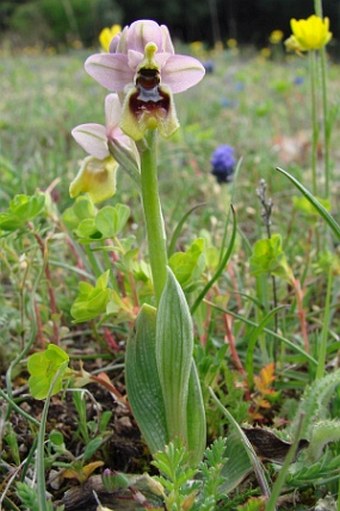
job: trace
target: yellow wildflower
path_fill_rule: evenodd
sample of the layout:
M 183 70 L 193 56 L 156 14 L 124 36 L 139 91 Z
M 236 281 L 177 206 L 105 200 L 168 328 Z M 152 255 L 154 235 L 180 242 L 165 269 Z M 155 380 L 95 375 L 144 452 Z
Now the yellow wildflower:
M 226 43 L 228 48 L 231 49 L 232 49 L 236 48 L 238 44 L 236 39 L 234 38 L 231 38 L 227 39 Z
M 292 31 L 302 51 L 318 50 L 325 46 L 330 41 L 332 34 L 329 30 L 329 20 L 328 16 L 323 19 L 316 15 L 311 15 L 309 18 L 297 20 L 293 18 L 290 23 Z
M 278 29 L 272 31 L 269 37 L 269 42 L 272 44 L 279 44 L 282 40 L 284 35 L 282 31 Z
M 105 52 L 109 52 L 109 50 L 110 44 L 113 38 L 121 32 L 121 26 L 118 24 L 114 24 L 111 28 L 107 27 L 103 29 L 102 30 L 99 35 L 99 41 L 102 48 Z
M 264 58 L 266 59 L 270 57 L 271 56 L 271 52 L 270 48 L 265 47 L 260 50 L 260 55 Z
M 292 35 L 287 39 L 286 39 L 284 43 L 287 51 L 291 51 L 300 54 L 303 50 L 301 46 L 298 41 L 294 35 Z
M 198 57 L 203 57 L 205 54 L 205 50 L 204 45 L 202 41 L 195 41 L 190 43 L 190 47 L 192 54 Z

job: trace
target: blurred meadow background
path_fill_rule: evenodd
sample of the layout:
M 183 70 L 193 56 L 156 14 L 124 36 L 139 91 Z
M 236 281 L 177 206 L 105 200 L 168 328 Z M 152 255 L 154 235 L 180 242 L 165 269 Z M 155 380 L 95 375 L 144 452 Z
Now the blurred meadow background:
M 151 0 L 120 2 L 113 0 L 0 0 L 0 333 L 0 509 L 31 509 L 25 488 L 16 486 L 16 480 L 31 486 L 37 430 L 13 405 L 40 419 L 43 406 L 29 395 L 26 357 L 55 339 L 70 356 L 74 368 L 83 365 L 92 376 L 106 370 L 119 396 L 125 395 L 123 368 L 125 344 L 140 304 L 151 296 L 142 211 L 137 193 L 128 175 L 118 171 L 116 196 L 105 204 L 125 204 L 131 209 L 124 232 L 129 248 L 120 262 L 111 259 L 112 280 L 124 280 L 126 295 L 108 311 L 98 311 L 98 321 L 75 322 L 71 312 L 80 279 L 93 283 L 107 262 L 98 244 L 82 239 L 67 215 L 74 202 L 67 192 L 84 154 L 70 134 L 77 124 L 90 122 L 103 123 L 103 103 L 107 92 L 85 73 L 83 63 L 88 56 L 100 50 L 99 35 L 104 27 L 129 24 L 137 19 L 153 19 L 168 26 L 177 52 L 199 58 L 207 72 L 199 86 L 174 97 L 181 127 L 170 140 L 159 139 L 159 186 L 168 237 L 176 241 L 172 266 L 191 304 L 215 271 L 231 232 L 230 202 L 236 210 L 237 233 L 229 262 L 196 313 L 195 356 L 203 388 L 210 442 L 228 431 L 228 422 L 206 390 L 210 385 L 240 425 L 267 427 L 286 440 L 294 442 L 288 431 L 307 387 L 317 398 L 304 412 L 310 418 L 303 435 L 312 443 L 312 421 L 324 424 L 329 438 L 320 440 L 321 451 L 293 464 L 279 509 L 340 510 L 339 473 L 340 460 L 339 291 L 339 241 L 328 215 L 337 223 L 339 202 L 340 130 L 338 111 L 340 90 L 340 0 L 323 0 L 323 15 L 329 17 L 332 36 L 325 53 L 327 69 L 327 150 L 325 140 L 321 74 L 317 75 L 314 125 L 309 54 L 287 51 L 284 42 L 291 35 L 290 18 L 306 18 L 315 12 L 313 0 L 224 0 L 155 2 Z M 76 398 L 53 398 L 55 410 L 47 421 L 46 478 L 49 494 L 58 505 L 77 510 L 65 498 L 65 492 L 90 478 L 101 467 L 128 472 L 150 471 L 150 461 L 131 416 L 119 410 L 119 399 L 111 400 L 92 382 L 81 404 Z M 243 486 L 231 485 L 229 495 L 214 509 L 265 510 L 256 481 Z M 15 216 L 14 196 L 23 193 L 27 200 L 39 190 L 47 193 L 44 207 L 27 219 Z M 324 209 L 320 212 L 277 167 L 285 169 L 310 191 Z M 215 150 L 226 145 L 233 155 L 229 169 L 219 175 Z M 279 245 L 257 247 L 262 255 L 254 249 L 257 241 L 275 239 Z M 276 481 L 278 467 L 268 466 L 269 480 Z M 57 486 L 52 479 L 66 468 L 74 470 L 60 478 Z M 313 152 L 317 187 L 313 186 Z M 28 460 L 23 475 L 22 462 Z M 325 152 L 328 160 L 325 178 Z

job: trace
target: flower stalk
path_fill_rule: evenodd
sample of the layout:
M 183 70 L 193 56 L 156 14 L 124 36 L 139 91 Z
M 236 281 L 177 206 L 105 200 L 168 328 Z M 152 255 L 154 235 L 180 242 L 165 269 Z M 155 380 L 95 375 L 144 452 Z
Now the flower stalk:
M 317 110 L 317 84 L 316 61 L 316 56 L 315 51 L 309 51 L 309 57 L 311 88 L 311 111 L 312 133 L 312 153 L 311 157 L 312 179 L 312 186 L 313 194 L 316 195 L 317 193 L 317 156 L 319 133 Z
M 329 199 L 330 189 L 331 172 L 330 163 L 330 138 L 331 132 L 328 111 L 327 75 L 327 60 L 325 47 L 320 49 L 320 73 L 321 91 L 322 99 L 324 143 L 324 158 L 325 180 L 325 198 Z M 314 2 L 315 12 L 321 19 L 323 16 L 322 0 L 315 0 Z
M 167 264 L 166 237 L 158 189 L 157 166 L 157 149 L 156 145 L 157 139 L 157 134 L 156 130 L 149 130 L 146 139 L 146 147 L 141 155 L 141 187 L 142 201 L 146 225 L 149 255 L 154 287 L 156 302 L 158 305 L 167 277 L 167 272 L 166 268 Z

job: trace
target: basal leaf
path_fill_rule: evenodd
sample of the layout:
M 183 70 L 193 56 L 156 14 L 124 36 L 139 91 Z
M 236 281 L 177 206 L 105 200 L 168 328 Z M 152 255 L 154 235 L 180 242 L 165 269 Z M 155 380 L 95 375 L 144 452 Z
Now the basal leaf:
M 137 422 L 149 448 L 152 453 L 163 449 L 168 442 L 164 404 L 161 386 L 158 374 L 155 351 L 156 339 L 156 309 L 144 303 L 141 309 L 136 321 L 136 333 L 128 340 L 126 352 L 126 383 L 129 401 L 134 415 Z
M 194 359 L 192 363 L 189 381 L 187 408 L 187 427 L 188 447 L 190 461 L 194 467 L 199 464 L 202 460 L 206 445 L 206 418 L 201 387 Z
M 156 341 L 156 354 L 157 366 L 164 400 L 166 419 L 169 435 L 169 440 L 173 440 L 177 437 L 181 438 L 183 442 L 187 442 L 187 405 L 189 381 L 193 358 L 193 327 L 190 312 L 183 292 L 172 271 L 168 268 L 168 278 L 160 300 L 157 316 Z

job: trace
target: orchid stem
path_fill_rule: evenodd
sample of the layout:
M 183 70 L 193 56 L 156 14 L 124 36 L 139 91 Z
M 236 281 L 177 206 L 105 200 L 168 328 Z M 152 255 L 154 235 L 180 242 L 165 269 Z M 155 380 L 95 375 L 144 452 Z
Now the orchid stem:
M 150 262 L 156 299 L 158 305 L 166 281 L 167 273 L 166 269 L 167 263 L 166 238 L 159 196 L 157 170 L 157 147 L 156 149 L 157 134 L 156 130 L 151 130 L 146 137 L 147 146 L 141 154 L 141 187 L 143 208 L 145 217 Z

